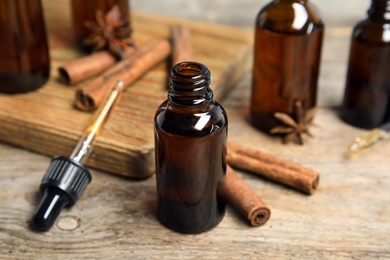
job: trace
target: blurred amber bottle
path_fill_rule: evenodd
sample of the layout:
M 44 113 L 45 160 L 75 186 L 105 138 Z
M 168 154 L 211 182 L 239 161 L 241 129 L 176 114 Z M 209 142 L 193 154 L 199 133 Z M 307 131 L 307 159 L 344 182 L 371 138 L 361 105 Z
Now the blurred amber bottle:
M 76 40 L 76 44 L 84 49 L 84 50 L 89 51 L 91 48 L 86 47 L 82 45 L 82 41 L 92 32 L 85 26 L 85 21 L 96 21 L 96 17 L 95 14 L 97 10 L 101 10 L 105 14 L 111 10 L 114 5 L 118 5 L 121 13 L 121 20 L 126 19 L 129 21 L 129 26 L 131 29 L 130 5 L 128 0 L 72 0 L 72 11 L 73 27 Z
M 359 22 L 354 28 L 352 36 L 345 92 L 341 113 L 341 118 L 348 123 L 361 128 L 374 128 L 387 121 L 390 121 L 390 0 L 372 0 L 371 6 L 368 12 L 368 18 Z
M 41 0 L 0 0 L 0 92 L 7 93 L 20 93 L 34 90 L 42 86 L 48 79 L 50 72 L 50 62 L 46 32 L 42 8 L 41 4 Z
M 256 19 L 252 91 L 250 111 L 252 123 L 261 130 L 268 131 L 278 123 L 273 116 L 275 112 L 282 112 L 294 116 L 294 101 L 301 101 L 305 111 L 316 105 L 317 86 L 324 28 L 323 21 L 318 11 L 308 0 L 274 0 L 261 9 Z

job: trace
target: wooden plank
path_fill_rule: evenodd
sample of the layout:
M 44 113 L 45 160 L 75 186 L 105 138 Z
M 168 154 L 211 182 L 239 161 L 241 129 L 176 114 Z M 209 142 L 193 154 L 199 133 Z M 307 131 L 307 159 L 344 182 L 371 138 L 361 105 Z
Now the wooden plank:
M 229 207 L 223 221 L 211 231 L 197 235 L 183 235 L 172 231 L 161 225 L 156 217 L 156 181 L 154 176 L 142 181 L 132 181 L 116 176 L 93 170 L 93 180 L 80 201 L 70 209 L 64 209 L 58 220 L 50 231 L 45 233 L 32 232 L 29 228 L 29 222 L 40 198 L 37 191 L 43 173 L 48 165 L 48 158 L 0 144 L 0 258 L 19 259 L 43 258 L 66 259 L 70 258 L 85 259 L 243 259 L 333 259 L 389 259 L 390 224 L 388 218 L 390 212 L 389 189 L 390 183 L 388 142 L 381 142 L 353 158 L 345 158 L 345 151 L 352 139 L 366 131 L 346 125 L 339 119 L 333 108 L 322 106 L 314 122 L 320 126 L 313 129 L 316 138 L 310 138 L 304 146 L 293 144 L 283 145 L 279 138 L 260 133 L 246 122 L 248 95 L 250 91 L 249 77 L 223 102 L 229 116 L 229 139 L 257 148 L 263 151 L 317 170 L 321 175 L 319 190 L 311 197 L 248 173 L 238 172 L 244 180 L 272 209 L 272 216 L 267 224 L 258 228 L 250 227 L 240 214 Z
M 52 63 L 51 77 L 48 83 L 40 89 L 32 93 L 17 95 L 0 95 L 0 141 L 6 142 L 47 155 L 69 155 L 82 132 L 88 124 L 93 115 L 74 109 L 73 102 L 75 87 L 66 86 L 59 82 L 57 68 L 68 61 L 84 55 L 72 47 L 73 39 L 71 35 L 70 8 L 66 1 L 44 1 L 45 11 L 50 39 L 50 51 Z M 100 136 L 97 137 L 93 153 L 87 163 L 88 166 L 121 175 L 144 179 L 154 173 L 154 154 L 153 121 L 154 114 L 157 108 L 166 98 L 167 91 L 166 87 L 168 67 L 166 62 L 153 69 L 127 90 L 120 101 L 114 109 Z M 134 38 L 140 46 L 154 38 L 169 37 L 171 25 L 184 23 L 189 26 L 193 34 L 194 60 L 201 62 L 208 66 L 212 74 L 212 86 L 216 99 L 220 100 L 235 86 L 237 82 L 250 68 L 250 56 L 252 48 L 252 37 L 248 32 L 230 27 L 206 23 L 202 23 L 142 13 L 132 12 L 133 20 Z
M 229 207 L 223 220 L 218 226 L 209 232 L 197 235 L 184 235 L 171 231 L 160 224 L 156 217 L 156 184 L 154 176 L 142 181 L 135 181 L 92 169 L 93 179 L 80 201 L 70 209 L 64 209 L 58 220 L 50 231 L 45 233 L 33 232 L 28 225 L 40 198 L 38 188 L 43 174 L 49 163 L 48 157 L 0 143 L 0 259 L 7 259 L 300 259 L 390 259 L 390 191 L 390 178 L 389 141 L 383 141 L 352 158 L 345 157 L 345 152 L 352 139 L 367 131 L 349 126 L 340 120 L 337 114 L 343 91 L 351 28 L 327 27 L 325 36 L 319 88 L 320 109 L 315 119 L 317 127 L 312 130 L 316 138 L 309 138 L 304 146 L 294 144 L 282 145 L 278 137 L 271 137 L 256 130 L 247 122 L 250 90 L 250 73 L 246 76 L 222 103 L 227 111 L 229 118 L 229 139 L 257 148 L 263 151 L 317 170 L 321 175 L 319 190 L 312 196 L 307 196 L 248 173 L 238 172 L 244 180 L 272 209 L 272 216 L 267 224 L 258 228 L 249 227 L 239 213 Z M 186 1 L 168 0 L 164 1 L 134 1 L 133 3 L 155 6 L 164 5 L 166 9 L 177 9 L 185 3 L 189 5 L 194 3 L 202 7 L 221 7 L 223 11 L 232 7 L 241 7 L 240 11 L 259 6 L 259 2 L 247 0 L 218 0 Z M 317 0 L 327 6 L 333 17 L 339 16 L 338 21 L 352 25 L 350 14 L 360 8 L 345 8 L 362 5 L 356 1 Z M 237 12 L 230 11 L 229 21 L 242 20 Z M 67 94 L 60 88 L 52 96 Z M 48 0 L 44 4 L 49 4 L 58 0 Z M 183 16 L 192 12 L 185 9 Z M 70 55 L 78 55 L 65 50 Z

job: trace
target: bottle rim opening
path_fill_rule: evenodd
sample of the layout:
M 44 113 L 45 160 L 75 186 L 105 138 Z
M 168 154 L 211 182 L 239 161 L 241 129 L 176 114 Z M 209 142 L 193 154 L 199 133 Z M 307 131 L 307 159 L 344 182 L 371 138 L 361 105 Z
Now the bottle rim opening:
M 195 80 L 198 79 L 205 78 L 205 75 L 209 74 L 208 72 L 208 68 L 204 65 L 200 63 L 196 62 L 181 62 L 175 65 L 174 65 L 172 69 L 172 73 L 176 76 Z

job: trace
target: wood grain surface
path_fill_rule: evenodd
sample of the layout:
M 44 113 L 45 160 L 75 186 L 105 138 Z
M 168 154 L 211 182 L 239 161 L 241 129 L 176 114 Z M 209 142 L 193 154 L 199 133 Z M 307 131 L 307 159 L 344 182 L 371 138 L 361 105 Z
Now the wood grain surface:
M 340 7 L 334 10 L 339 13 L 340 27 L 328 26 L 326 30 L 321 68 L 319 96 L 320 109 L 314 122 L 319 126 L 313 129 L 316 138 L 309 138 L 304 146 L 294 144 L 282 145 L 279 138 L 266 135 L 254 129 L 248 122 L 251 75 L 247 74 L 222 102 L 229 116 L 229 139 L 316 170 L 321 174 L 319 189 L 313 196 L 308 196 L 248 173 L 238 172 L 245 182 L 271 207 L 272 215 L 266 225 L 256 228 L 249 226 L 239 213 L 229 207 L 222 222 L 211 231 L 197 235 L 182 235 L 169 230 L 159 223 L 155 214 L 156 201 L 155 176 L 139 181 L 110 174 L 105 171 L 92 170 L 93 180 L 80 200 L 74 207 L 64 210 L 52 229 L 44 234 L 31 231 L 29 224 L 40 197 L 38 187 L 49 162 L 49 157 L 5 144 L 0 144 L 0 259 L 7 259 L 390 259 L 390 141 L 384 141 L 351 158 L 345 156 L 346 149 L 355 136 L 363 134 L 365 130 L 352 127 L 341 121 L 338 116 L 338 108 L 342 97 L 352 23 L 347 22 L 354 19 L 344 6 L 350 6 L 352 1 L 339 1 Z M 237 0 L 206 0 L 200 2 L 207 6 L 213 3 L 242 3 Z M 190 1 L 179 0 L 166 0 L 177 7 Z M 56 1 L 46 0 L 45 8 Z M 249 5 L 245 8 L 259 8 L 258 4 Z M 79 132 L 84 127 L 75 125 Z M 219 62 L 224 63 L 224 58 L 218 58 Z M 362 18 L 365 10 L 361 9 Z
M 91 119 L 92 114 L 77 110 L 74 106 L 74 99 L 76 87 L 72 86 L 67 86 L 59 81 L 58 67 L 71 60 L 83 55 L 72 46 L 73 42 L 71 35 L 70 5 L 65 1 L 46 1 L 45 5 L 47 25 L 50 37 L 51 76 L 47 84 L 35 92 L 19 95 L 0 95 L 0 141 L 12 144 L 47 155 L 70 155 L 79 138 Z M 129 87 L 111 113 L 110 118 L 102 131 L 101 135 L 97 137 L 91 157 L 87 162 L 87 166 L 121 175 L 137 178 L 145 178 L 153 174 L 154 168 L 154 153 L 153 120 L 156 109 L 166 98 L 169 62 L 165 61 L 149 72 L 137 82 Z M 133 12 L 132 17 L 134 32 L 134 39 L 140 46 L 156 38 L 169 38 L 171 25 L 186 23 L 193 34 L 194 60 L 203 63 L 210 69 L 214 94 L 217 100 L 221 100 L 230 90 L 236 86 L 238 80 L 250 69 L 250 55 L 252 47 L 252 39 L 249 33 L 235 28 L 207 23 L 198 23 L 161 16 Z

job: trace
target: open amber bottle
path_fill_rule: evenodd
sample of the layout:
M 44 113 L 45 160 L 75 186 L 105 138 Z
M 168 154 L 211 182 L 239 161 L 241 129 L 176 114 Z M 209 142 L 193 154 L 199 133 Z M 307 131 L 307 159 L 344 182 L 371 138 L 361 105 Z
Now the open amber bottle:
M 31 91 L 40 87 L 48 80 L 50 72 L 50 61 L 46 31 L 41 2 L 41 0 L 0 0 L 0 39 L 1 43 L 0 52 L 0 92 L 7 93 L 19 93 Z
M 368 11 L 368 18 L 361 21 L 355 26 L 352 35 L 345 92 L 341 112 L 341 118 L 348 123 L 355 126 L 363 128 L 374 128 L 385 122 L 390 121 L 390 0 L 372 0 L 370 9 Z
M 314 6 L 307 0 L 274 0 L 261 9 L 256 19 L 252 90 L 250 110 L 252 123 L 260 129 L 268 132 L 271 128 L 277 125 L 277 121 L 273 116 L 275 112 L 282 112 L 294 116 L 294 102 L 301 101 L 304 110 L 314 107 L 316 103 L 317 87 L 324 26 L 321 16 Z
M 155 120 L 155 141 L 158 208 L 158 217 L 163 224 L 176 231 L 184 233 L 198 233 L 206 231 L 212 228 L 220 222 L 224 215 L 225 209 L 225 203 L 217 198 L 217 186 L 225 180 L 226 166 L 227 116 L 222 106 L 213 99 L 213 93 L 209 86 L 210 82 L 210 74 L 208 68 L 202 64 L 193 62 L 183 62 L 173 66 L 170 76 L 170 87 L 167 100 L 161 104 L 156 113 Z

